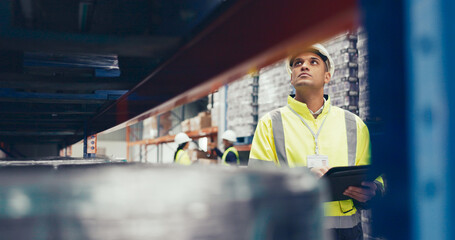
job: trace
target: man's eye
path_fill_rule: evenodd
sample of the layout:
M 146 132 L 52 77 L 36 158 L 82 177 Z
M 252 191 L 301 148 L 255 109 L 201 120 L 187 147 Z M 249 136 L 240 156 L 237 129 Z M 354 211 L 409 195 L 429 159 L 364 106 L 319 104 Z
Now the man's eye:
M 318 64 L 319 63 L 315 60 L 314 59 L 311 63 L 314 65 Z
M 302 62 L 300 61 L 298 61 L 294 63 L 294 67 L 298 67 L 298 66 L 302 65 Z

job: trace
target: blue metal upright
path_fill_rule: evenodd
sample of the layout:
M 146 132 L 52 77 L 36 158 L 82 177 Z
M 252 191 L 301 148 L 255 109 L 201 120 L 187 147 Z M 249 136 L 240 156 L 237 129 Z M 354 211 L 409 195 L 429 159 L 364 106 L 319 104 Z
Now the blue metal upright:
M 373 234 L 388 239 L 412 239 L 410 234 L 411 224 L 411 199 L 410 182 L 411 164 L 409 156 L 408 113 L 408 93 L 407 89 L 405 65 L 404 5 L 403 1 L 389 0 L 376 1 L 365 0 L 361 2 L 361 12 L 368 37 L 370 96 L 370 115 L 373 122 L 369 125 L 371 140 L 372 162 L 378 172 L 383 173 L 386 180 L 387 194 L 378 204 L 373 212 Z
M 455 144 L 451 136 L 455 129 L 451 116 L 455 111 L 453 107 L 455 102 L 455 85 L 452 71 L 455 63 L 451 58 L 455 52 L 452 44 L 454 27 L 453 22 L 453 11 L 455 6 L 451 0 L 407 0 L 406 5 L 406 49 L 408 76 L 407 84 L 409 89 L 408 108 L 409 119 L 408 124 L 410 143 L 411 168 L 412 204 L 412 239 L 420 240 L 429 239 L 447 240 L 454 239 L 453 218 L 453 196 L 454 192 L 452 170 L 455 170 L 452 159 Z
M 87 147 L 87 141 L 88 135 L 87 131 L 88 131 L 87 123 L 85 120 L 84 124 L 84 128 L 83 141 L 83 156 L 84 158 L 88 158 Z
M 446 239 L 455 239 L 455 229 L 451 226 L 455 221 L 455 208 L 453 203 L 455 202 L 455 175 L 453 172 L 455 168 L 454 158 L 455 154 L 455 130 L 454 122 L 455 116 L 455 95 L 453 94 L 455 91 L 455 79 L 453 70 L 455 61 L 452 57 L 455 52 L 455 35 L 454 22 L 455 18 L 454 14 L 455 10 L 455 2 L 450 0 L 444 0 L 441 5 L 441 10 L 443 33 L 443 39 L 442 43 L 443 47 L 442 55 L 443 59 L 443 68 L 445 84 L 446 88 L 441 90 L 446 92 L 447 100 L 446 104 L 448 124 L 446 129 L 447 133 L 446 149 L 448 158 L 439 160 L 445 160 L 447 168 L 446 173 L 444 177 L 447 185 L 443 185 L 447 191 L 445 195 L 447 199 L 446 213 L 444 216 L 446 220 L 445 225 L 448 230 Z
M 382 235 L 387 239 L 442 240 L 455 239 L 455 230 L 452 226 L 455 212 L 453 207 L 455 188 L 453 187 L 455 166 L 452 157 L 455 153 L 455 141 L 452 137 L 455 133 L 455 125 L 452 119 L 455 112 L 455 81 L 452 70 L 455 66 L 454 62 L 451 58 L 455 52 L 454 16 L 455 4 L 452 0 L 413 0 L 399 1 L 389 0 L 377 1 L 363 0 L 361 5 L 369 40 L 369 71 L 371 98 L 371 116 L 379 123 L 371 130 L 372 152 L 372 159 L 378 170 L 384 172 L 388 183 L 388 194 L 374 213 L 374 229 L 377 235 Z

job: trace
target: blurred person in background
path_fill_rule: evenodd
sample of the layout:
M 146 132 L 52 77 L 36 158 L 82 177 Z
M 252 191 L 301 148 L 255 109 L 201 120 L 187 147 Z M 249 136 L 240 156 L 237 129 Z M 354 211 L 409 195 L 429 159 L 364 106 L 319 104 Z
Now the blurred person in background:
M 330 81 L 334 73 L 334 64 L 327 50 L 320 44 L 316 44 L 307 49 L 295 52 L 288 57 L 286 67 L 291 76 L 290 82 L 295 89 L 295 95 L 289 96 L 287 106 L 273 110 L 260 119 L 255 132 L 252 145 L 248 164 L 249 168 L 268 167 L 306 167 L 320 178 L 332 167 L 343 166 L 370 165 L 370 142 L 368 128 L 360 118 L 351 112 L 332 105 L 329 97 L 324 94 L 324 85 Z M 363 232 L 361 224 L 361 214 L 359 210 L 365 208 L 370 201 L 376 196 L 382 195 L 384 191 L 383 179 L 379 177 L 373 182 L 363 182 L 361 187 L 350 186 L 343 194 L 351 198 L 347 200 L 324 202 L 325 216 L 325 225 L 328 233 L 336 239 L 349 239 L 358 240 L 363 239 Z
M 222 164 L 228 166 L 233 165 L 231 166 L 236 166 L 240 165 L 239 155 L 238 152 L 234 146 L 234 144 L 237 140 L 235 132 L 231 130 L 228 130 L 223 133 L 222 137 L 222 141 L 224 149 L 225 149 L 224 153 L 219 150 L 218 148 L 214 147 L 213 150 L 215 150 L 216 154 L 222 159 Z
M 189 145 L 189 144 L 192 140 L 188 136 L 188 135 L 182 132 L 176 135 L 174 141 L 178 146 L 175 152 L 174 157 L 174 163 L 182 165 L 191 165 L 192 163 L 188 154 L 186 150 L 188 149 Z

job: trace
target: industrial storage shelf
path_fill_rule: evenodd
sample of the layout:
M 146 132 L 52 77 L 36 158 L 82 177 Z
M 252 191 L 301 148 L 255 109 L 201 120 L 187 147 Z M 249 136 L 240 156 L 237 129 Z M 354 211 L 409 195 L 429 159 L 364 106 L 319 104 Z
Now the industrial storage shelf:
M 128 147 L 136 145 L 155 145 L 163 143 L 173 142 L 174 140 L 175 135 L 166 135 L 168 136 L 164 136 L 152 139 L 146 139 L 138 141 L 131 142 L 127 142 Z M 195 139 L 196 139 L 213 135 L 218 133 L 218 127 L 208 127 L 210 128 L 206 128 L 199 130 L 186 132 L 186 133 L 190 138 Z
M 251 144 L 247 144 L 249 145 L 237 145 L 233 146 L 238 150 L 236 151 L 250 151 L 251 149 Z

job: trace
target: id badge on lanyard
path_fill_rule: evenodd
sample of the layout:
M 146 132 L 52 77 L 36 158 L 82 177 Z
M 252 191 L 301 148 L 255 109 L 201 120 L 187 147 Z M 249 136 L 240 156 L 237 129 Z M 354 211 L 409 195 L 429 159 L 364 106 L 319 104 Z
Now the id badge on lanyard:
M 288 108 L 298 117 L 299 117 L 302 122 L 309 130 L 313 136 L 314 137 L 315 145 L 315 154 L 313 155 L 307 155 L 307 166 L 308 168 L 321 167 L 329 166 L 329 162 L 328 155 L 320 155 L 319 152 L 319 148 L 318 137 L 321 130 L 327 118 L 331 108 L 331 105 L 329 105 L 329 109 L 326 116 L 323 121 L 317 132 L 318 133 L 313 132 L 313 131 L 303 118 L 288 105 Z
M 308 155 L 307 158 L 307 167 L 310 168 L 319 167 L 323 167 L 328 166 L 329 162 L 328 156 L 326 155 Z

